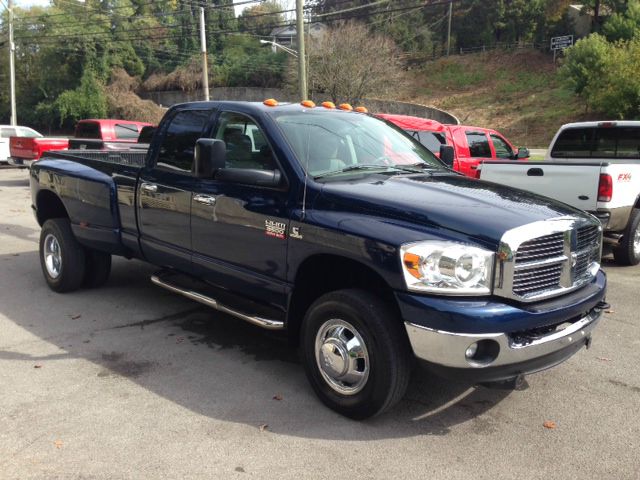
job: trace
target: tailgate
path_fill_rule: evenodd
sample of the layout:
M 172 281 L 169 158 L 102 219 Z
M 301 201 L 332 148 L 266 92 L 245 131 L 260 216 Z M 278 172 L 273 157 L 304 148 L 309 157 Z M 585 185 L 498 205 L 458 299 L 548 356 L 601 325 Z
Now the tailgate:
M 597 202 L 599 179 L 601 164 L 532 162 L 484 162 L 481 167 L 481 179 L 529 191 L 558 200 L 585 211 L 593 211 L 597 209 Z
M 30 159 L 35 158 L 36 154 L 34 152 L 34 138 L 30 137 L 20 137 L 14 136 L 10 138 L 10 153 L 12 157 L 19 158 Z

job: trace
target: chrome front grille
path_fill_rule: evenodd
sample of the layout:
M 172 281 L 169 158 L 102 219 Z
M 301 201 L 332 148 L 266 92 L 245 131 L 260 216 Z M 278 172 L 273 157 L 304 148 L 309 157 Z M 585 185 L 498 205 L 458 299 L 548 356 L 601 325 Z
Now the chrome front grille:
M 533 223 L 507 232 L 503 237 L 498 255 L 498 261 L 494 290 L 496 294 L 523 301 L 533 301 L 555 296 L 580 287 L 592 279 L 599 269 L 602 231 L 600 224 L 595 219 L 562 217 L 557 219 Z
M 542 292 L 551 289 L 557 288 L 560 284 L 560 280 L 562 272 L 562 264 L 552 264 L 539 267 L 534 267 L 519 269 L 514 272 L 513 287 L 513 292 L 519 296 L 524 297 L 533 293 Z
M 594 262 L 599 262 L 600 253 L 599 249 L 594 249 L 592 245 L 600 245 L 601 229 L 596 225 L 578 228 L 577 232 L 576 243 L 576 263 L 573 274 L 575 279 L 580 279 L 587 275 L 590 265 Z
M 527 241 L 520 245 L 517 252 L 516 259 L 516 264 L 527 263 L 533 261 L 538 261 L 547 260 L 551 258 L 562 256 L 564 252 L 564 234 L 560 232 L 555 234 L 548 235 Z

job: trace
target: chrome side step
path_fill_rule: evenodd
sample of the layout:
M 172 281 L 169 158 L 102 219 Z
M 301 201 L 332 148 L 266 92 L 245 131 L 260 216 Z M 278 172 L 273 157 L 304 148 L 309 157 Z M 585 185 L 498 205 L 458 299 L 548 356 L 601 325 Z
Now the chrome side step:
M 151 275 L 151 281 L 155 284 L 172 292 L 176 293 L 220 311 L 236 317 L 253 324 L 269 330 L 280 330 L 284 328 L 284 322 L 281 321 L 268 319 L 255 316 L 251 316 L 232 309 L 221 304 L 214 299 L 192 290 L 183 288 L 167 282 L 157 275 Z

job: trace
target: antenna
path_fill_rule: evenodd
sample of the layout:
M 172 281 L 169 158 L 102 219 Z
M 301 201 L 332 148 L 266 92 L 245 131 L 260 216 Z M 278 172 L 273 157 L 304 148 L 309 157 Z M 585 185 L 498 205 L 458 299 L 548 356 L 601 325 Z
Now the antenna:
M 310 134 L 311 129 L 310 125 L 308 126 L 307 137 L 306 149 L 305 156 L 305 164 L 304 168 L 305 172 L 303 192 L 302 211 L 301 220 L 305 220 L 306 210 L 307 184 L 308 184 L 309 159 Z

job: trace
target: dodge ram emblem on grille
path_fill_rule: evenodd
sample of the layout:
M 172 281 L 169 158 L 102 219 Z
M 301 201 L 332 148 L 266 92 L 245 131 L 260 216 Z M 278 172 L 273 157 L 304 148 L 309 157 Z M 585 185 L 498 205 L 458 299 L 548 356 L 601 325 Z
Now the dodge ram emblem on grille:
M 573 252 L 571 254 L 571 267 L 573 268 L 577 265 L 578 257 L 577 253 Z

